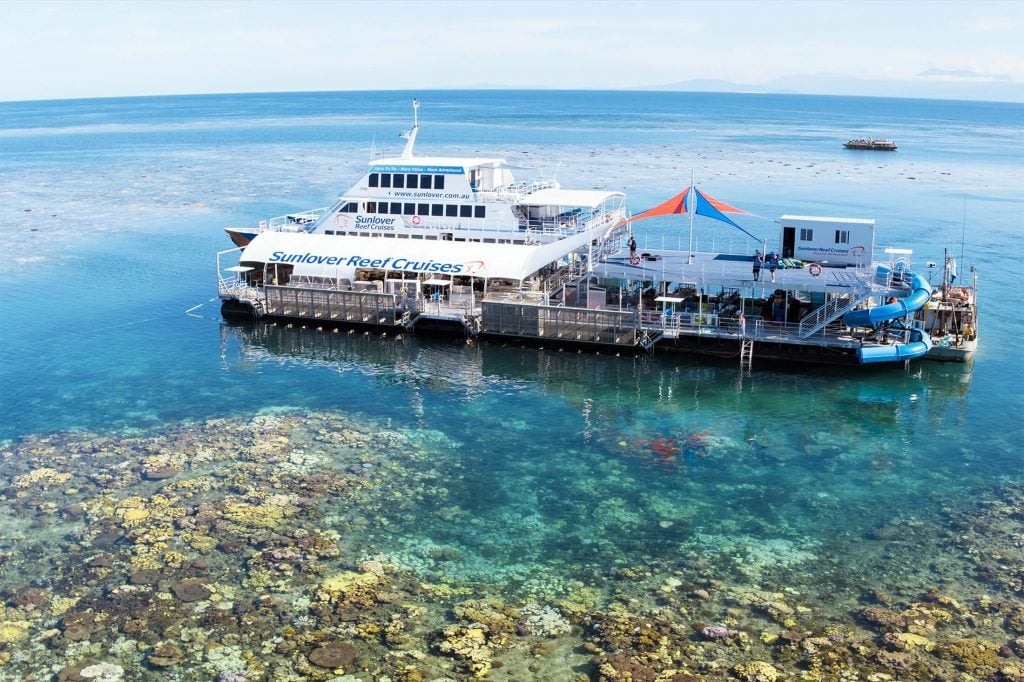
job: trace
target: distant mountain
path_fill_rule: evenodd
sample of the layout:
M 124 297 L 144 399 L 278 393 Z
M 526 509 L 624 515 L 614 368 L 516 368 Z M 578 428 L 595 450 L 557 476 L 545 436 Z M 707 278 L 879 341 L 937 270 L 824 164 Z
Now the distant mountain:
M 834 95 L 974 100 L 1024 103 L 1024 83 L 1018 83 L 1001 76 L 985 77 L 969 72 L 957 72 L 930 70 L 913 79 L 896 81 L 859 79 L 837 74 L 814 74 L 780 77 L 763 84 L 748 84 L 712 79 L 695 79 L 666 84 L 635 88 L 643 90 L 758 93 Z

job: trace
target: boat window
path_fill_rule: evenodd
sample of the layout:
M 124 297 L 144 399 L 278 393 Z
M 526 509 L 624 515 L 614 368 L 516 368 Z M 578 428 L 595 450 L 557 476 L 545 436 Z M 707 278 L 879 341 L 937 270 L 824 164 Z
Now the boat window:
M 445 213 L 447 217 L 457 217 L 458 213 L 458 205 L 445 205 Z
M 430 211 L 430 204 L 418 204 L 417 209 L 417 214 L 422 215 L 428 215 Z
M 432 189 L 432 175 L 421 175 L 419 179 L 420 183 L 420 188 L 425 189 Z
M 376 202 L 370 201 L 366 203 L 366 213 L 377 213 Z
M 445 189 L 445 175 L 434 175 L 433 178 L 433 185 L 434 189 Z
M 404 174 L 395 173 L 392 177 L 392 187 L 397 188 L 404 188 L 405 183 L 404 182 L 405 178 Z
M 806 242 L 813 241 L 813 229 L 807 228 L 800 228 L 800 240 Z
M 378 182 L 379 178 L 378 173 L 369 173 L 368 187 L 378 187 Z
M 485 218 L 485 212 L 486 206 L 474 206 L 474 217 L 479 218 Z
M 410 174 L 406 176 L 406 187 L 409 188 L 414 189 L 418 188 L 418 175 L 414 174 Z
M 465 218 L 472 217 L 472 211 L 473 207 L 468 205 L 463 205 L 459 207 L 460 211 L 460 216 Z
M 431 216 L 444 216 L 444 206 L 440 204 L 431 204 Z
M 390 213 L 393 215 L 401 215 L 402 211 L 402 204 L 398 202 L 391 202 L 390 207 Z
M 835 230 L 835 243 L 840 244 L 844 244 L 849 243 L 849 230 Z
M 415 208 L 416 208 L 415 204 L 411 203 L 405 203 L 403 213 L 405 215 L 414 215 L 416 212 Z
M 382 173 L 380 176 L 380 187 L 385 188 L 391 188 L 391 174 L 387 173 Z

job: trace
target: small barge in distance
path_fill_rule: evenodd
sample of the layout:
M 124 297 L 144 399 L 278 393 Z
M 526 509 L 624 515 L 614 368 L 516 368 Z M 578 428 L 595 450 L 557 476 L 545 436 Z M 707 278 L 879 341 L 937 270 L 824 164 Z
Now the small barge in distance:
M 884 151 L 896 151 L 898 147 L 894 141 L 887 139 L 859 138 L 850 140 L 843 145 L 846 149 Z

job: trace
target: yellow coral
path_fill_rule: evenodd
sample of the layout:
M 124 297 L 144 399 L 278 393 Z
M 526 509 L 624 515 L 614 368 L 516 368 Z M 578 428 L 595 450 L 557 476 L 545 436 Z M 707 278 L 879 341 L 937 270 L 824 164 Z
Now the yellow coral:
M 187 562 L 189 557 L 182 553 L 174 551 L 169 551 L 164 554 L 163 559 L 164 563 L 169 567 L 174 568 L 180 568 Z
M 151 513 L 149 510 L 142 508 L 130 508 L 123 511 L 121 515 L 122 521 L 124 526 L 129 527 L 140 525 L 142 521 L 150 517 Z
M 923 647 L 930 652 L 934 647 L 934 642 L 923 636 L 912 633 L 906 632 L 897 634 L 896 638 L 904 644 L 909 649 L 919 646 Z
M 0 623 L 0 643 L 16 643 L 28 638 L 29 622 L 21 620 L 20 621 L 7 621 Z
M 256 505 L 243 502 L 232 501 L 225 503 L 223 510 L 225 517 L 238 524 L 250 527 L 265 528 L 274 528 L 280 525 L 286 517 L 294 514 L 296 510 L 279 504 L 272 504 Z
M 182 534 L 182 540 L 195 550 L 203 553 L 211 551 L 216 547 L 217 541 L 212 537 L 199 533 L 189 531 Z
M 25 474 L 17 476 L 13 480 L 14 487 L 23 489 L 38 485 L 44 486 L 53 485 L 61 485 L 67 483 L 73 476 L 69 473 L 63 473 L 51 468 L 46 467 L 33 470 Z
M 769 663 L 761 661 L 751 661 L 751 662 L 740 664 L 733 668 L 733 672 L 739 679 L 751 682 L 774 682 L 779 679 L 780 673 L 774 666 Z
M 67 612 L 78 603 L 79 598 L 75 597 L 55 597 L 51 605 L 51 609 L 53 616 L 57 617 L 61 616 Z
M 322 600 L 334 603 L 362 596 L 381 582 L 382 578 L 376 574 L 370 573 L 343 572 L 328 578 L 321 582 L 317 595 Z

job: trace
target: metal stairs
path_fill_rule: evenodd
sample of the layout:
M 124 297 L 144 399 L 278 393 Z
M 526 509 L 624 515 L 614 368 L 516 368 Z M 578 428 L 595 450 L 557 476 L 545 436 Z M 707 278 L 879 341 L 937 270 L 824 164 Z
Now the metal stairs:
M 799 326 L 799 337 L 807 338 L 821 330 L 830 323 L 851 311 L 876 292 L 874 288 L 870 282 L 858 277 L 849 279 L 854 285 L 850 291 L 831 300 L 800 321 Z

